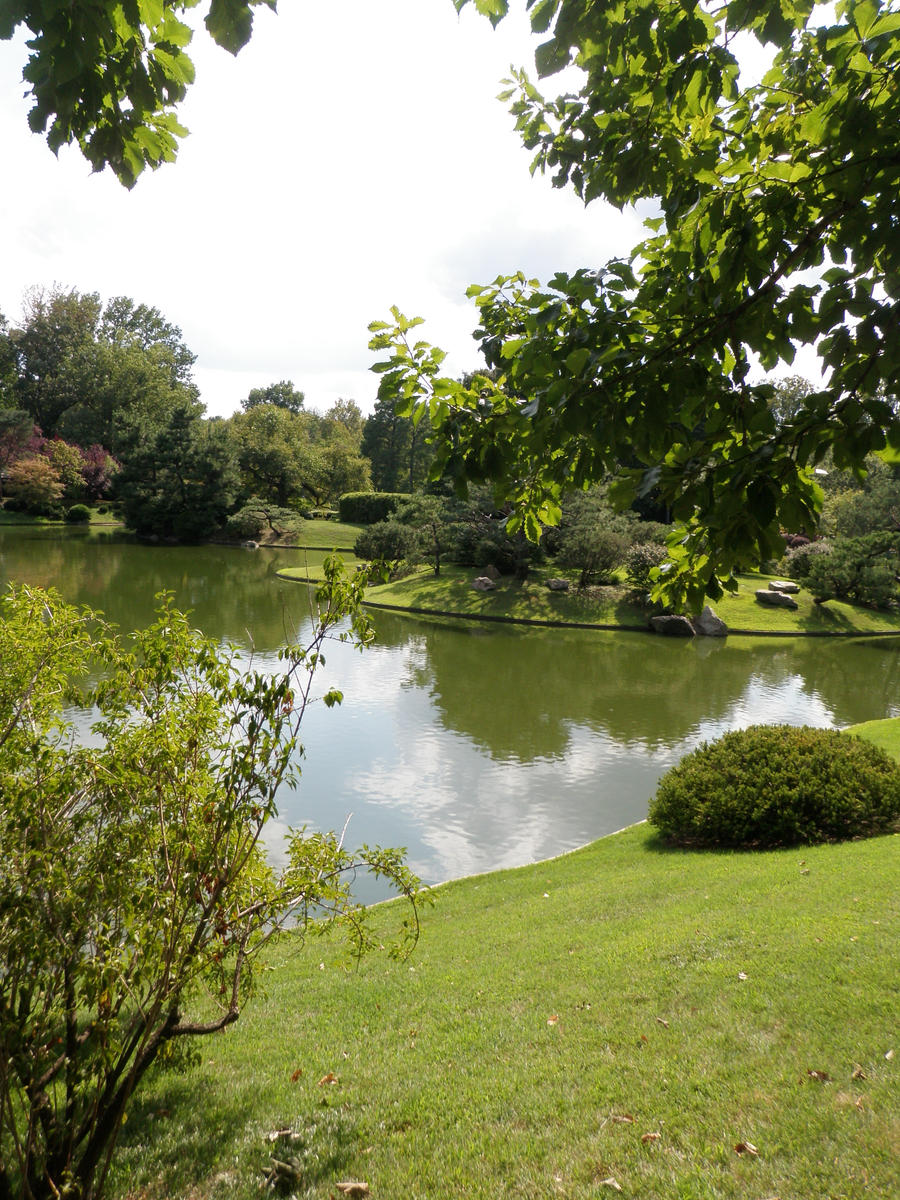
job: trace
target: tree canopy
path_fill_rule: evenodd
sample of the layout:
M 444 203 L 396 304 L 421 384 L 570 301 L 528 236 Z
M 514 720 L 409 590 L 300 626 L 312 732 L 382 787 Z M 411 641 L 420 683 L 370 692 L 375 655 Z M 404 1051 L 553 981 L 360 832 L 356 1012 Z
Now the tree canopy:
M 602 197 L 619 207 L 650 201 L 656 208 L 646 239 L 627 257 L 540 283 L 517 273 L 468 290 L 480 310 L 477 337 L 488 367 L 503 370 L 497 381 L 485 375 L 466 386 L 440 375 L 443 354 L 411 333 L 418 322 L 394 310 L 391 322 L 374 322 L 372 348 L 382 352 L 380 398 L 396 403 L 401 416 L 427 412 L 438 434 L 435 470 L 453 476 L 462 491 L 469 480 L 492 479 L 533 537 L 558 518 L 560 494 L 612 474 L 623 506 L 653 490 L 679 521 L 659 590 L 672 602 L 692 605 L 730 585 L 735 569 L 781 552 L 780 530 L 814 525 L 821 497 L 811 471 L 830 452 L 837 467 L 861 471 L 867 452 L 900 450 L 900 421 L 891 398 L 900 385 L 900 347 L 895 336 L 900 298 L 900 243 L 896 199 L 900 177 L 900 12 L 894 0 L 844 0 L 833 9 L 809 0 L 732 0 L 713 8 L 688 0 L 629 0 L 607 5 L 581 0 L 529 0 L 532 27 L 546 38 L 535 53 L 539 80 L 572 66 L 580 72 L 580 88 L 546 99 L 525 71 L 516 71 L 507 92 L 522 140 L 534 153 L 533 170 L 551 172 L 554 185 L 572 187 L 586 204 Z M 815 347 L 823 379 L 783 421 L 772 410 L 774 384 L 758 380 L 761 371 L 793 361 L 799 346 Z M 741 69 L 739 46 L 755 45 L 774 57 L 760 81 Z M 472 0 L 494 23 L 506 14 L 506 0 Z
M 109 165 L 123 184 L 131 187 L 144 168 L 175 160 L 179 139 L 187 133 L 174 113 L 194 78 L 194 66 L 186 51 L 194 32 L 182 18 L 189 10 L 201 7 L 200 0 L 94 0 L 72 4 L 47 3 L 42 0 L 6 0 L 0 7 L 0 39 L 10 39 L 20 25 L 32 33 L 23 79 L 34 102 L 28 120 L 33 132 L 46 132 L 48 144 L 55 153 L 62 145 L 76 143 L 96 171 Z M 253 8 L 262 3 L 274 10 L 276 0 L 211 0 L 204 5 L 206 29 L 219 45 L 236 54 L 252 33 Z

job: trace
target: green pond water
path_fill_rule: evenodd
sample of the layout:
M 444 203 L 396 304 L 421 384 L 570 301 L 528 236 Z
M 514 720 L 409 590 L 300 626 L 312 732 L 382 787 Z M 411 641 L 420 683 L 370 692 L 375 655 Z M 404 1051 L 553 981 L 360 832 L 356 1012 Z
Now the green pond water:
M 428 882 L 550 857 L 643 818 L 658 777 L 692 747 L 729 729 L 761 721 L 839 727 L 900 712 L 900 645 L 897 640 L 747 639 L 671 641 L 648 635 L 443 623 L 376 611 L 377 643 L 363 654 L 337 644 L 329 652 L 319 691 L 337 685 L 346 697 L 339 710 L 315 704 L 304 720 L 305 757 L 301 787 L 280 797 L 281 820 L 270 827 L 269 844 L 276 858 L 285 826 L 341 828 L 351 813 L 346 841 L 408 846 L 409 864 Z M 277 570 L 303 562 L 302 551 L 142 545 L 114 533 L 0 526 L 0 584 L 10 580 L 57 588 L 65 599 L 99 608 L 126 631 L 149 623 L 156 593 L 167 588 L 208 635 L 238 644 L 265 666 L 286 637 L 309 621 L 308 589 L 278 580 Z

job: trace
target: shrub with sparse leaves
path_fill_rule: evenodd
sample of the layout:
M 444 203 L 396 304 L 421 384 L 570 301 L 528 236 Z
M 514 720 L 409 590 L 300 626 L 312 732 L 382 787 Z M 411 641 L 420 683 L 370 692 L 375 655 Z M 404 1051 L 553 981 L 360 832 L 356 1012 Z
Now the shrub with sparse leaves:
M 667 547 L 656 542 L 645 542 L 632 545 L 627 552 L 625 559 L 626 576 L 630 585 L 637 591 L 648 592 L 652 585 L 651 572 L 665 562 L 668 556 Z
M 767 847 L 841 840 L 888 832 L 900 822 L 900 766 L 881 749 L 864 740 L 835 730 L 762 725 L 728 733 L 716 741 L 701 745 L 664 776 L 650 805 L 649 820 L 666 840 L 681 845 L 737 847 Z
M 343 927 L 355 955 L 385 943 L 351 893 L 352 880 L 366 868 L 411 902 L 393 949 L 404 954 L 416 940 L 418 883 L 396 850 L 364 846 L 354 855 L 336 833 L 290 831 L 284 868 L 273 868 L 263 851 L 265 827 L 276 818 L 276 791 L 298 780 L 299 729 L 324 646 L 332 638 L 364 645 L 372 635 L 360 605 L 365 575 L 345 576 L 339 559 L 326 559 L 308 646 L 287 645 L 273 674 L 263 673 L 196 631 L 163 594 L 155 624 L 123 642 L 96 613 L 70 607 L 55 592 L 16 586 L 0 601 L 0 1056 L 0 1199 L 98 1200 L 128 1105 L 154 1062 L 171 1062 L 173 1049 L 232 1025 L 252 992 L 260 952 L 289 923 L 294 937 L 309 928 Z M 87 745 L 76 741 L 67 706 L 92 708 L 96 717 Z M 328 706 L 341 700 L 333 688 L 321 697 Z M 99 668 L 104 677 L 92 688 L 89 674 Z
M 784 556 L 787 574 L 792 578 L 802 583 L 809 577 L 812 564 L 819 557 L 830 554 L 832 547 L 829 541 L 823 539 L 818 541 L 798 545 L 790 548 Z

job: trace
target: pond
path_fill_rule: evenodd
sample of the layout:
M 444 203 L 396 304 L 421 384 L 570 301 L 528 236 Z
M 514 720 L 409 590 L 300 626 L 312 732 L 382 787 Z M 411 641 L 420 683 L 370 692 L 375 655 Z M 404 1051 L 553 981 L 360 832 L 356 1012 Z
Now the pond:
M 329 652 L 319 691 L 337 685 L 346 697 L 338 710 L 314 704 L 304 720 L 305 759 L 301 787 L 279 797 L 281 820 L 270 827 L 270 845 L 275 856 L 286 825 L 340 829 L 350 814 L 347 842 L 407 846 L 410 866 L 428 883 L 547 858 L 644 818 L 658 777 L 692 747 L 733 727 L 762 722 L 839 726 L 900 713 L 900 646 L 896 640 L 750 639 L 671 641 L 649 635 L 444 623 L 376 611 L 377 643 L 363 654 L 337 643 Z M 142 545 L 113 532 L 0 526 L 0 585 L 13 580 L 57 588 L 67 600 L 100 608 L 126 631 L 152 620 L 155 593 L 168 588 L 206 634 L 251 650 L 262 665 L 272 664 L 287 631 L 302 630 L 309 619 L 309 591 L 276 578 L 278 569 L 303 563 L 302 551 Z

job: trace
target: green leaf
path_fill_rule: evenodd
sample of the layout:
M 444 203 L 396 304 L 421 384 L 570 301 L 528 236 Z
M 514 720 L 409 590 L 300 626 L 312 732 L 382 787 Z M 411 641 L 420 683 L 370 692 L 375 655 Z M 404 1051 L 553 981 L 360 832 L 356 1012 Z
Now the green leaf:
M 211 0 L 209 12 L 204 22 L 208 31 L 218 45 L 235 54 L 248 42 L 252 33 L 253 18 L 252 9 L 252 0 Z
M 589 362 L 591 356 L 589 350 L 585 348 L 579 348 L 569 353 L 565 360 L 566 366 L 569 372 L 574 375 L 580 374 L 585 365 Z

